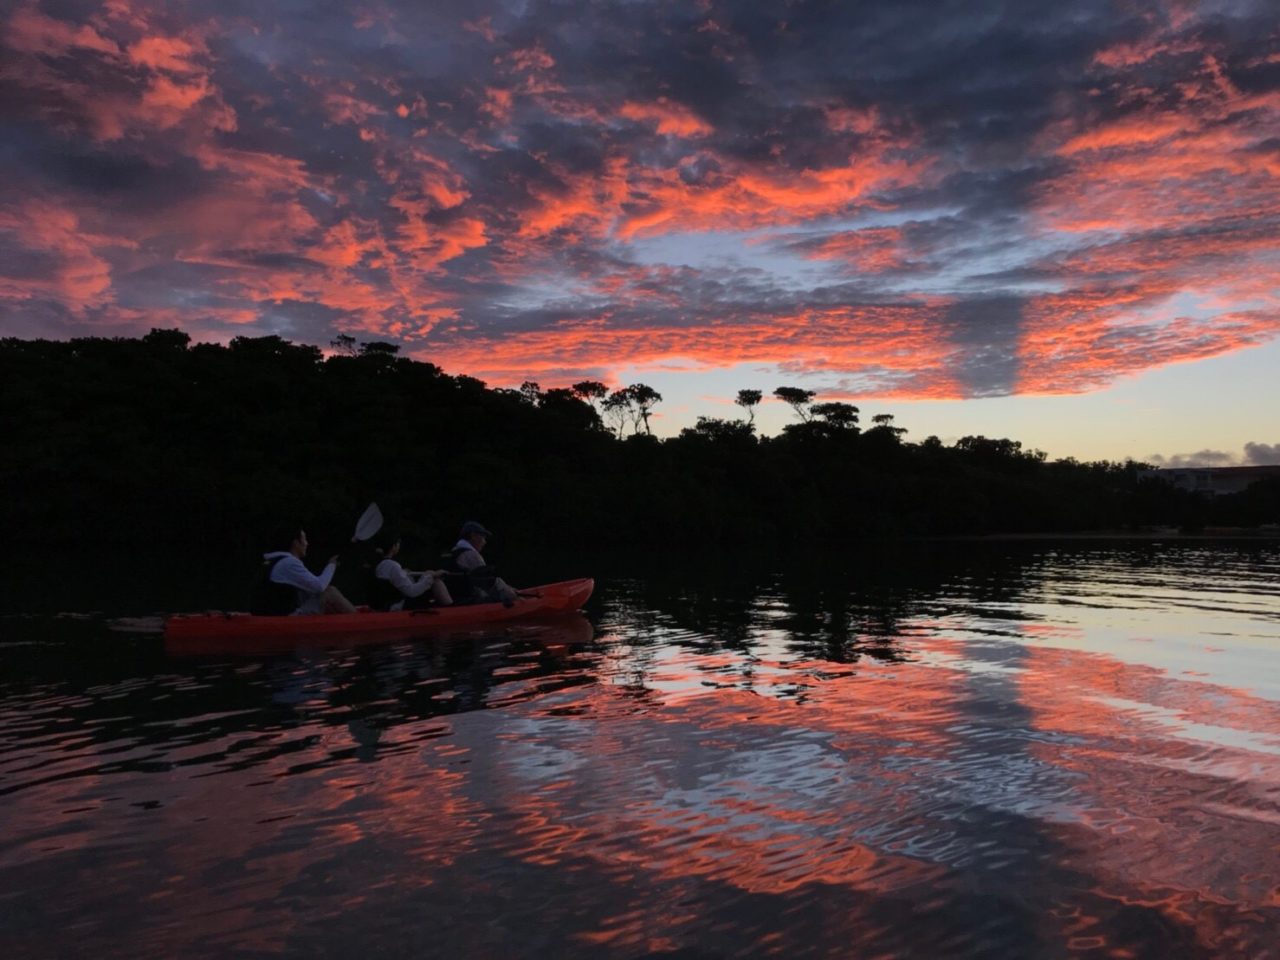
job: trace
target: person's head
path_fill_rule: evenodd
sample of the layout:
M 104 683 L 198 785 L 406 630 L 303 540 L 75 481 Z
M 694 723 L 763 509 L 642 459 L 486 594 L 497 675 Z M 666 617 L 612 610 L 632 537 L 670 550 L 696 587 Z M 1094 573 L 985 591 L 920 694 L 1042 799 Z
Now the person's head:
M 481 524 L 475 521 L 467 521 L 462 526 L 460 534 L 461 538 L 466 540 L 478 549 L 480 549 L 492 534 Z
M 377 547 L 378 552 L 385 559 L 392 559 L 398 554 L 401 548 L 402 540 L 401 536 L 398 532 L 392 531 L 386 531 L 379 539 Z
M 271 549 L 278 551 L 292 553 L 300 559 L 306 554 L 308 544 L 305 532 L 300 525 L 283 525 L 274 531 L 271 540 Z

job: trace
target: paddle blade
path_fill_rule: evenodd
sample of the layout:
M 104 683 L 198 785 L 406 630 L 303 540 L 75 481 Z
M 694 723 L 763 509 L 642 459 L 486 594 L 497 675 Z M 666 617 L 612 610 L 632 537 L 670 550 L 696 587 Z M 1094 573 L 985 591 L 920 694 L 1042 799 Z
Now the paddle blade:
M 370 503 L 357 522 L 352 541 L 365 541 L 372 537 L 381 529 L 383 522 L 383 517 L 379 508 L 376 503 Z

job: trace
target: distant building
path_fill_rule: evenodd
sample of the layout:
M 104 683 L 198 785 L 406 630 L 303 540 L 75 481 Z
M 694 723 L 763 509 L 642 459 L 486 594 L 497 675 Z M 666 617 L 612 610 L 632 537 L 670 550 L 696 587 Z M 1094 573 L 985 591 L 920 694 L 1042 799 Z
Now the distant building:
M 1151 475 L 1161 478 L 1181 489 L 1205 493 L 1211 496 L 1225 495 L 1242 492 L 1255 482 L 1272 477 L 1280 477 L 1280 465 L 1261 465 L 1263 466 L 1165 468 L 1152 471 Z

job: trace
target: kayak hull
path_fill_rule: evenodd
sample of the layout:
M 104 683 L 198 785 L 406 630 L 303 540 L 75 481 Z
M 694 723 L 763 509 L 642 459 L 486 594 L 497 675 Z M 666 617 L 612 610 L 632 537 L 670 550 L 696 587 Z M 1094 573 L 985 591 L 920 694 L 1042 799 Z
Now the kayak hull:
M 587 578 L 529 588 L 509 606 L 499 603 L 474 604 L 428 608 L 424 610 L 293 616 L 257 616 L 246 613 L 175 614 L 166 620 L 164 632 L 165 649 L 177 653 L 227 652 L 242 648 L 248 653 L 264 646 L 277 647 L 329 641 L 390 640 L 440 632 L 463 630 L 512 621 L 550 617 L 579 609 L 593 593 L 594 580 Z

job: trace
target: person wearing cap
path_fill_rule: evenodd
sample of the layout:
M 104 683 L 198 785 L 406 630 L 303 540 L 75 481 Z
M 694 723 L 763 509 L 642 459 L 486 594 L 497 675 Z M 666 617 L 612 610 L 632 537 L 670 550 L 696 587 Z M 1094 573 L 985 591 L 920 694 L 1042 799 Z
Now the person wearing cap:
M 418 573 L 407 573 L 396 558 L 401 548 L 401 538 L 395 534 L 389 534 L 384 539 L 379 552 L 382 558 L 374 568 L 369 594 L 369 605 L 378 610 L 420 609 L 433 603 L 440 606 L 451 605 L 453 601 L 443 580 L 444 570 L 435 570 Z
M 461 576 L 461 582 L 469 598 L 477 602 L 492 602 L 499 601 L 509 605 L 517 598 L 517 591 L 504 582 L 485 561 L 480 551 L 484 548 L 492 533 L 477 521 L 467 521 L 461 527 L 459 539 L 451 552 L 452 565 Z
M 258 615 L 311 615 L 325 613 L 355 613 L 356 608 L 331 582 L 338 565 L 338 556 L 332 556 L 319 576 L 311 573 L 303 563 L 309 544 L 305 531 L 297 527 L 286 527 L 273 537 L 279 549 L 264 554 L 262 575 L 253 599 L 251 612 Z

